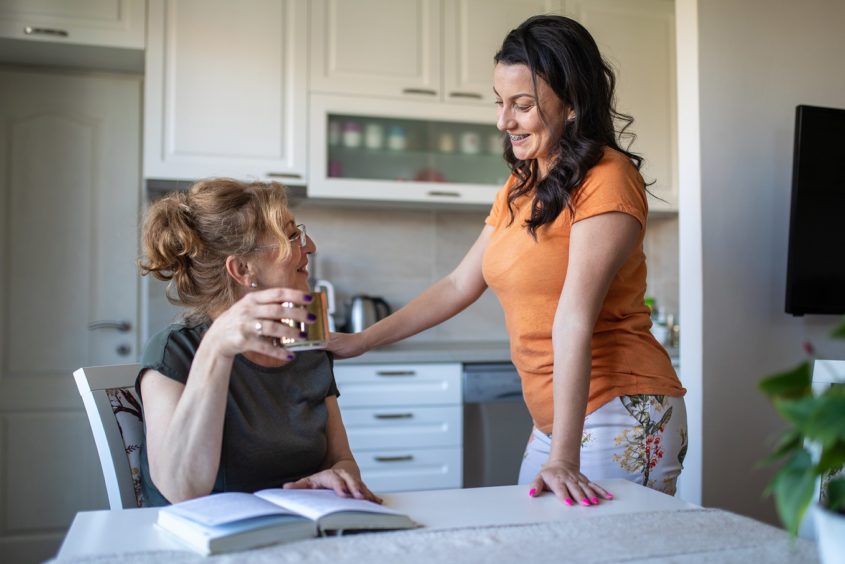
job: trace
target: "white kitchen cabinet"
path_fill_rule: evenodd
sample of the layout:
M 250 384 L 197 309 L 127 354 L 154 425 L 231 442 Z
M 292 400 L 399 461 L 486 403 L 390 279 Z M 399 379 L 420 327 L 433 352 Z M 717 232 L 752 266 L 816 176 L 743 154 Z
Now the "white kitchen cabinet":
M 489 206 L 510 173 L 502 155 L 502 134 L 494 127 L 494 106 L 483 107 L 463 106 L 435 102 L 391 100 L 366 97 L 311 94 L 310 127 L 311 132 L 308 194 L 310 198 L 375 201 L 414 202 L 437 204 Z
M 462 402 L 461 387 L 462 365 L 457 363 L 395 364 L 352 364 L 340 363 L 335 365 L 335 375 L 340 394 L 339 402 L 351 448 L 368 487 L 376 492 L 429 489 L 460 488 L 462 483 Z
M 225 176 L 247 179 L 277 178 L 288 183 L 300 184 L 306 181 L 307 4 L 306 0 L 149 0 L 145 95 L 144 174 L 146 178 L 173 179 L 194 179 L 212 176 Z
M 71 2 L 64 0 L 0 0 L 0 37 L 4 38 L 83 45 L 137 49 L 144 49 L 145 12 L 146 0 L 75 0 Z
M 650 210 L 675 212 L 678 208 L 677 129 L 675 54 L 674 1 L 667 0 L 566 0 L 566 13 L 581 23 L 591 32 L 605 57 L 613 66 L 617 79 L 617 109 L 636 118 L 631 129 L 637 136 L 630 150 L 645 157 L 642 173 L 647 182 L 655 181 L 648 189 L 658 198 L 649 197 Z
M 314 0 L 311 4 L 311 90 L 315 92 L 356 94 L 414 99 L 444 100 L 451 102 L 488 103 L 494 100 L 491 84 L 494 56 L 506 34 L 529 16 L 541 13 L 559 12 L 562 3 L 557 0 Z

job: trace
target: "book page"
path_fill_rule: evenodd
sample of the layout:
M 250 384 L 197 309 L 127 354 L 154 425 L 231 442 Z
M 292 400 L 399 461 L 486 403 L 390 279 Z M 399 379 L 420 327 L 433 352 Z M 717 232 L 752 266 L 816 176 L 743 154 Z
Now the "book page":
M 256 492 L 254 495 L 312 519 L 317 520 L 326 515 L 339 512 L 359 512 L 394 515 L 403 515 L 398 512 L 370 501 L 340 497 L 331 490 L 279 489 L 269 489 Z
M 293 512 L 248 493 L 227 492 L 194 499 L 161 508 L 161 512 L 170 512 L 206 526 L 212 527 L 245 519 L 271 515 L 293 515 Z

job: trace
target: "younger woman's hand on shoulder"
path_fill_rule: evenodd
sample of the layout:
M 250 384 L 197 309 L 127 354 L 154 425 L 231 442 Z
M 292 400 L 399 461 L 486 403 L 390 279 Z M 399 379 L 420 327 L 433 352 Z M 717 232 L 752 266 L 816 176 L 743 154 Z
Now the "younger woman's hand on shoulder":
M 336 358 L 342 359 L 355 357 L 367 352 L 367 350 L 362 333 L 331 333 L 327 350 L 333 353 Z
M 351 497 L 370 501 L 381 504 L 383 500 L 370 491 L 360 478 L 352 473 L 342 468 L 330 468 L 316 473 L 296 481 L 284 484 L 283 489 L 332 489 L 339 497 Z
M 309 302 L 307 298 L 311 294 L 290 288 L 273 288 L 249 293 L 216 318 L 212 323 L 203 341 L 217 348 L 219 354 L 230 357 L 249 351 L 259 353 L 285 361 L 292 360 L 292 354 L 280 344 L 283 338 L 301 339 L 299 322 L 310 324 L 315 320 L 308 318 L 308 313 L 304 306 Z

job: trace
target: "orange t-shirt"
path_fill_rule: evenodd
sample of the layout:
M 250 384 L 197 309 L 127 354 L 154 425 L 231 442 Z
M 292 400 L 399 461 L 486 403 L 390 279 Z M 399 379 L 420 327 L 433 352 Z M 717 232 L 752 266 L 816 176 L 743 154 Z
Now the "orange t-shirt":
M 500 191 L 485 222 L 495 228 L 483 259 L 483 277 L 502 305 L 510 338 L 512 359 L 521 377 L 524 396 L 537 428 L 546 433 L 551 432 L 553 420 L 553 368 L 552 327 L 556 309 L 566 277 L 571 224 L 583 219 L 610 212 L 622 212 L 635 217 L 642 226 L 637 245 L 613 279 L 595 325 L 592 340 L 592 361 L 587 412 L 591 413 L 615 397 L 624 395 L 651 394 L 682 396 L 685 392 L 673 368 L 667 352 L 652 336 L 649 309 L 643 304 L 646 285 L 646 266 L 643 244 L 647 213 L 647 203 L 643 180 L 636 168 L 623 153 L 607 148 L 600 162 L 591 168 L 572 199 L 572 209 L 566 208 L 556 219 L 537 230 L 537 241 L 533 239 L 522 225 L 530 216 L 533 191 L 514 201 L 514 220 L 511 224 L 506 198 L 515 178 L 511 178 Z

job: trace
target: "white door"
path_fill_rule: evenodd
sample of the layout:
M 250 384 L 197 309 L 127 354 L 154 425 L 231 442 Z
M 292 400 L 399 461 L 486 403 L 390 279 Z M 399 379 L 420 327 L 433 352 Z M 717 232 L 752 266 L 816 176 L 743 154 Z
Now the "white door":
M 140 77 L 0 67 L 0 278 L 0 510 L 0 562 L 37 562 L 53 555 L 76 511 L 107 507 L 102 476 L 87 419 L 71 373 L 79 366 L 131 362 L 137 359 L 138 277 L 135 268 L 140 192 Z M 89 330 L 90 324 L 104 321 L 102 330 Z

